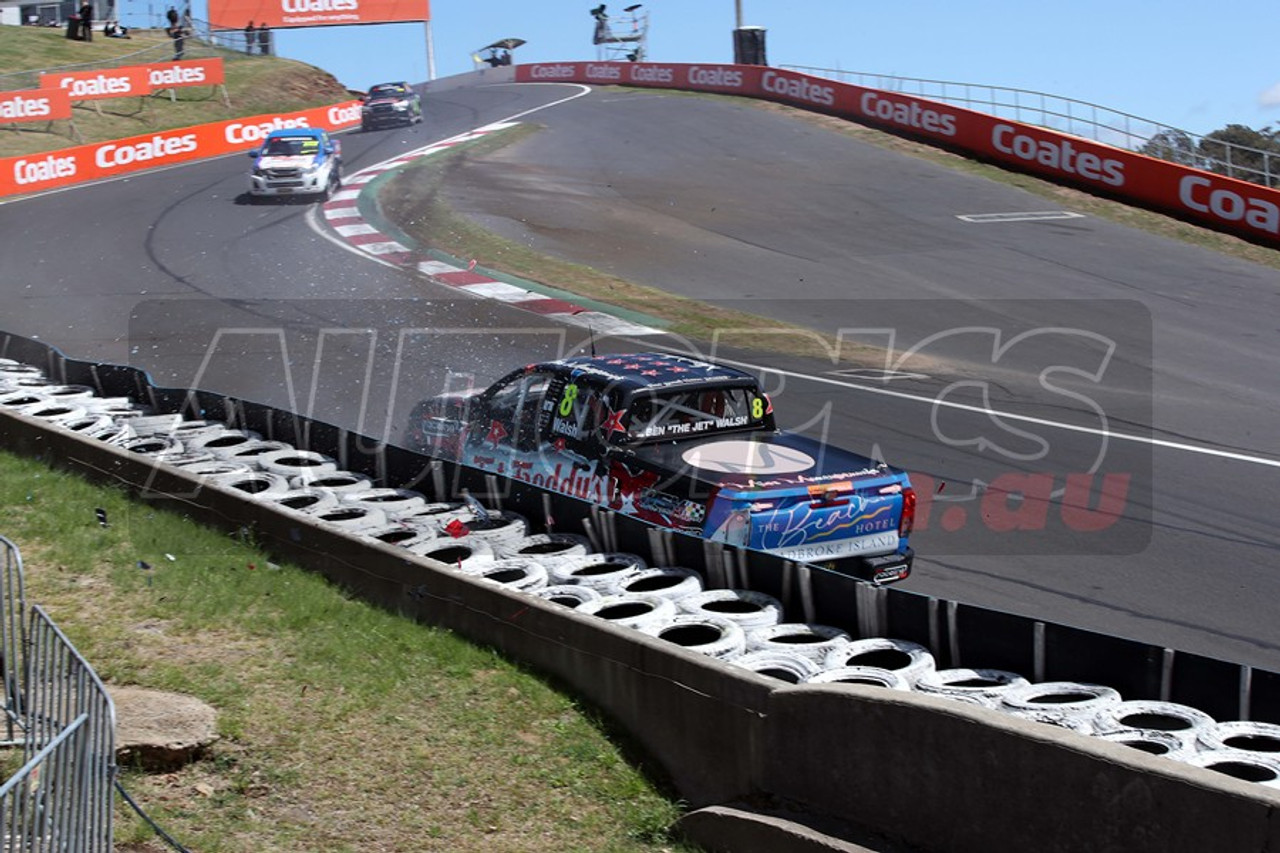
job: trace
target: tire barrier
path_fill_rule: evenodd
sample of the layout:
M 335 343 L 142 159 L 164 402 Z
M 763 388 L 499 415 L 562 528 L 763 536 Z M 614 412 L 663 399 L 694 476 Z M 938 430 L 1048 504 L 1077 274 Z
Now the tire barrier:
M 427 531 L 395 521 L 385 525 L 360 532 L 362 536 L 388 544 L 408 548 L 424 543 L 436 541 L 437 537 L 433 532 Z
M 427 499 L 422 493 L 411 490 L 392 488 L 371 488 L 371 489 L 343 491 L 339 496 L 342 503 L 378 510 L 388 517 L 397 518 L 403 513 L 409 513 L 419 509 L 427 504 Z
M 654 594 L 677 601 L 682 598 L 704 591 L 701 573 L 691 569 L 680 567 L 653 567 L 644 569 L 610 583 L 606 591 L 610 594 Z
M 607 595 L 608 587 L 648 567 L 643 558 L 634 554 L 615 552 L 587 554 L 579 557 L 567 558 L 548 567 L 552 585 L 579 584 L 593 587 Z
M 1015 673 L 1001 670 L 956 668 L 939 670 L 930 667 L 916 675 L 908 668 L 907 676 L 917 690 L 923 693 L 948 697 L 974 697 L 991 707 L 997 706 L 1002 695 L 1012 688 L 1029 684 L 1027 679 Z
M 137 454 L 147 456 L 158 456 L 166 454 L 175 454 L 183 451 L 183 446 L 178 442 L 162 435 L 154 435 L 150 436 L 137 436 L 125 440 L 120 444 L 124 449 Z
M 66 421 L 82 418 L 87 414 L 87 410 L 81 406 L 77 406 L 71 403 L 56 400 L 52 400 L 45 405 L 32 407 L 24 413 L 30 416 L 60 424 Z
M 323 489 L 306 487 L 302 488 L 291 486 L 290 490 L 282 494 L 267 495 L 267 499 L 286 509 L 306 514 L 315 514 L 337 506 L 339 502 L 336 493 Z
M 1201 749 L 1209 751 L 1234 750 L 1258 755 L 1280 757 L 1280 725 L 1248 721 L 1229 721 L 1209 724 L 1196 735 Z
M 360 533 L 385 526 L 387 522 L 386 513 L 375 507 L 340 502 L 337 506 L 317 511 L 313 513 L 317 519 L 345 530 Z
M 1120 694 L 1112 688 L 1100 685 L 1071 682 L 1045 682 L 1014 687 L 1002 695 L 998 709 L 1016 716 L 1063 727 L 1087 734 L 1093 733 L 1092 719 L 1107 706 L 1121 702 Z
M 213 454 L 229 460 L 241 461 L 254 467 L 259 467 L 259 459 L 262 455 L 283 450 L 292 450 L 291 446 L 284 442 L 259 439 L 243 443 L 235 447 L 222 450 L 212 450 Z
M 783 651 L 764 650 L 766 651 L 747 652 L 729 660 L 730 664 L 747 670 L 792 684 L 798 684 L 823 671 L 820 665 L 809 658 L 801 655 Z
M 250 470 L 243 472 L 236 472 L 214 476 L 209 479 L 215 484 L 240 491 L 256 499 L 264 499 L 271 495 L 286 495 L 289 491 L 288 481 L 282 476 L 263 471 Z
M 297 478 L 309 479 L 317 476 L 331 474 L 337 471 L 337 463 L 326 455 L 311 451 L 289 448 L 261 454 L 256 461 L 263 470 L 283 476 L 292 483 Z
M 1201 733 L 1215 724 L 1213 718 L 1202 711 L 1188 706 L 1170 702 L 1147 700 L 1126 700 L 1103 708 L 1093 718 L 1091 722 L 1096 733 L 1104 734 L 1151 731 L 1170 734 L 1181 739 L 1189 746 L 1194 747 Z
M 770 595 L 750 590 L 736 589 L 715 589 L 684 596 L 677 601 L 681 612 L 720 616 L 737 622 L 746 632 L 781 623 L 784 608 L 778 599 Z
M 455 539 L 447 537 L 441 537 L 415 545 L 409 546 L 405 549 L 411 553 L 431 559 L 465 572 L 469 569 L 476 568 L 477 564 L 491 562 L 496 558 L 491 546 L 482 540 L 462 539 Z
M 482 516 L 477 515 L 473 512 L 472 517 L 463 521 L 467 529 L 467 536 L 474 537 L 488 542 L 496 553 L 500 553 L 513 547 L 515 543 L 525 538 L 528 533 L 528 520 L 522 515 L 512 512 L 489 512 Z
M 367 490 L 374 487 L 372 479 L 366 475 L 345 471 L 336 471 L 331 473 L 314 476 L 305 474 L 299 475 L 290 482 L 294 488 L 305 488 L 310 487 L 326 489 L 339 495 L 346 492 Z
M 1271 756 L 1232 749 L 1226 750 L 1211 750 L 1196 752 L 1180 759 L 1183 763 L 1212 770 L 1240 780 L 1259 784 L 1271 788 L 1280 788 L 1280 760 Z
M 598 600 L 603 597 L 600 592 L 591 587 L 574 584 L 568 585 L 551 585 L 534 591 L 534 595 L 545 600 L 573 609 L 577 609 L 587 602 Z
M 841 629 L 825 625 L 805 623 L 779 623 L 774 625 L 752 630 L 747 633 L 747 648 L 752 651 L 771 651 L 788 650 L 809 657 L 819 663 L 825 662 L 830 655 L 848 645 L 851 640 L 850 635 Z
M 234 449 L 254 441 L 261 441 L 261 436 L 255 432 L 236 429 L 227 429 L 223 431 L 195 438 L 187 444 L 192 450 L 203 450 L 211 453 L 219 457 L 224 457 Z M 134 428 L 138 429 L 136 423 Z
M 722 660 L 729 660 L 742 654 L 746 646 L 746 636 L 744 630 L 736 623 L 725 618 L 698 614 L 676 614 L 662 624 L 652 624 L 641 627 L 642 632 L 691 651 Z
M 455 520 L 463 523 L 471 517 L 471 510 L 460 502 L 429 502 L 421 508 L 403 513 L 398 517 L 399 521 L 439 535 Z
M 548 587 L 548 576 L 546 568 L 534 561 L 521 558 L 501 558 L 463 570 L 468 574 L 475 575 L 483 580 L 523 592 L 530 592 Z
M 503 557 L 520 557 L 534 560 L 548 567 L 568 558 L 585 556 L 591 549 L 590 539 L 578 534 L 554 533 L 527 535 L 513 542 L 501 551 Z
M 870 666 L 896 671 L 912 684 L 926 673 L 935 670 L 935 661 L 931 652 L 919 643 L 889 638 L 866 638 L 835 648 L 824 662 L 828 668 L 851 666 Z
M 669 599 L 648 595 L 605 595 L 596 600 L 585 602 L 577 608 L 578 612 L 596 616 L 619 626 L 643 630 L 647 627 L 658 627 L 671 621 L 677 614 L 675 604 Z
M 841 666 L 822 670 L 804 680 L 809 684 L 823 684 L 842 683 L 884 687 L 889 689 L 909 691 L 913 688 L 910 681 L 899 672 L 875 666 Z
M 1194 745 L 1189 745 L 1185 739 L 1172 733 L 1153 730 L 1130 729 L 1099 733 L 1093 735 L 1098 739 L 1120 744 L 1152 755 L 1164 757 L 1174 760 L 1184 760 L 1196 752 Z
M 184 466 L 184 470 L 191 475 L 204 479 L 229 474 L 250 472 L 252 469 L 244 463 L 215 458 L 204 461 L 194 462 Z

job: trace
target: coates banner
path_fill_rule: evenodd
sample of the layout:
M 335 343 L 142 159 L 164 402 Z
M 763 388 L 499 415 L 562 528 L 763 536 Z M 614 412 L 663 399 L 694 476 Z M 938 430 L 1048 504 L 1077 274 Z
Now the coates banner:
M 424 21 L 430 20 L 429 0 L 209 0 L 208 13 L 210 23 L 214 29 L 245 29 L 251 22 L 256 28 L 264 24 L 272 28 L 286 28 Z
M 282 115 L 262 115 L 172 130 L 107 142 L 84 145 L 52 152 L 0 159 L 0 196 L 26 194 L 141 171 L 146 169 L 239 152 L 247 152 L 258 145 L 273 130 L 297 127 L 315 127 L 336 130 L 360 124 L 360 101 L 349 102 Z M 55 90 L 65 99 L 65 91 Z
M 66 91 L 58 88 L 40 88 L 42 89 L 13 91 L 0 95 L 0 124 L 9 123 L 71 119 L 71 100 Z
M 156 90 L 192 86 L 221 85 L 225 83 L 223 61 L 220 57 L 155 63 L 145 66 L 151 87 Z
M 41 73 L 40 78 L 41 89 L 64 89 L 72 101 L 84 101 L 150 95 L 151 89 L 145 68 L 141 66 L 129 67 L 88 71 Z
M 559 82 L 643 86 L 723 93 L 766 99 L 847 118 L 1007 166 L 1264 242 L 1280 245 L 1280 190 L 1141 155 L 1131 151 L 927 99 L 842 83 L 825 78 L 761 66 L 671 64 L 607 62 L 519 64 L 516 68 L 516 82 Z

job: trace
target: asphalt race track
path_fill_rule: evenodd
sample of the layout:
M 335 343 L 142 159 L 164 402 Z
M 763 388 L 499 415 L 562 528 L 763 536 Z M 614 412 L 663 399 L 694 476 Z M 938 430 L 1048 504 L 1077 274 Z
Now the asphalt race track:
M 604 88 L 559 104 L 581 86 L 499 85 L 434 93 L 424 100 L 425 122 L 409 129 L 342 135 L 348 173 L 467 130 L 554 103 L 521 119 L 543 127 L 520 143 L 465 163 L 448 186 L 454 206 L 508 238 L 645 284 L 877 346 L 890 343 L 912 355 L 849 375 L 828 361 L 772 356 L 660 338 L 596 343 L 601 350 L 671 345 L 761 366 L 781 421 L 909 469 L 925 500 L 913 542 L 919 556 L 910 589 L 1280 670 L 1276 523 L 1270 504 L 1279 463 L 1270 309 L 1280 293 L 1280 272 L 1087 217 L 1044 218 L 1071 209 L 999 184 L 867 145 L 806 122 L 731 100 Z M 3 330 L 42 338 L 75 357 L 143 365 L 161 385 L 194 385 L 283 406 L 393 440 L 415 399 L 461 382 L 488 382 L 512 367 L 582 346 L 584 333 L 493 301 L 474 299 L 352 252 L 324 235 L 310 204 L 248 205 L 246 157 L 229 157 L 0 205 L 0 242 L 5 256 Z

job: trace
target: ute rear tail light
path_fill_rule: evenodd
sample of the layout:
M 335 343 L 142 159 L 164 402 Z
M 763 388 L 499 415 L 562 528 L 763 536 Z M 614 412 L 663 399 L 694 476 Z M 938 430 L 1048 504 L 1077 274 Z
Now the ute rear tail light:
M 903 538 L 907 537 L 913 529 L 916 511 L 917 498 L 914 489 L 908 486 L 902 490 L 902 509 L 899 528 L 899 537 Z

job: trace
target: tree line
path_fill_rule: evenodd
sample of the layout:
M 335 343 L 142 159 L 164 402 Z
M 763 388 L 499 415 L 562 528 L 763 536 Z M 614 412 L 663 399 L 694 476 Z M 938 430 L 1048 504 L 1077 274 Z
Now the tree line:
M 1238 124 L 1232 124 L 1198 138 L 1184 131 L 1170 128 L 1163 129 L 1138 149 L 1139 153 L 1184 165 L 1267 186 L 1280 186 L 1280 130 L 1269 127 L 1254 129 Z

